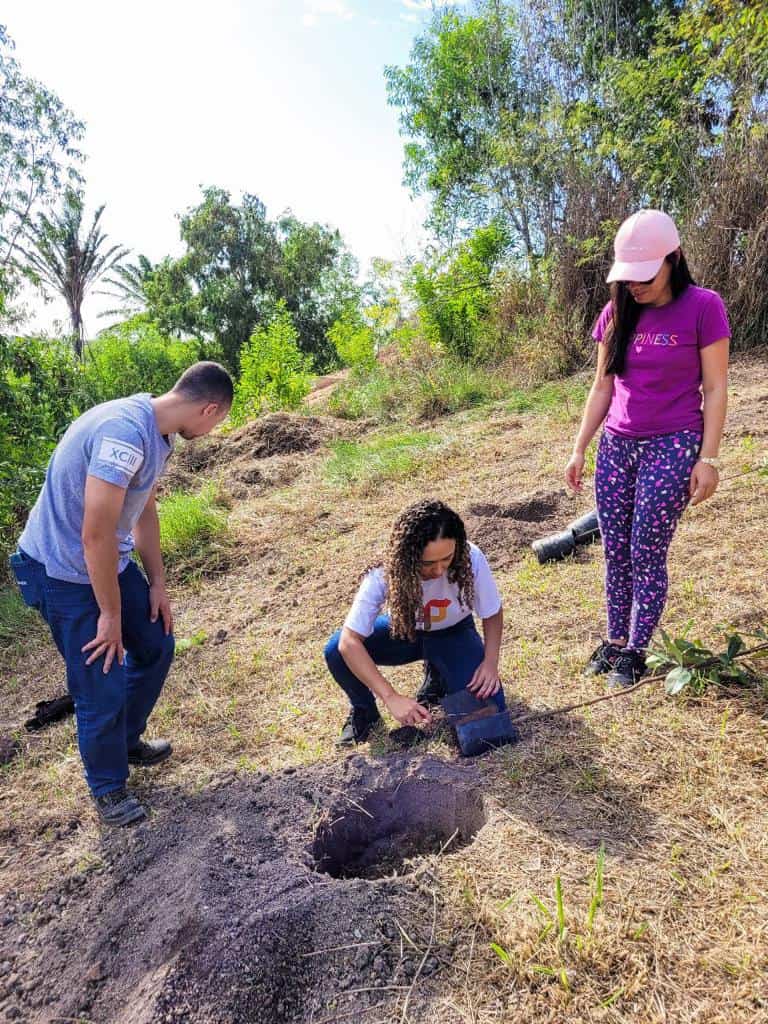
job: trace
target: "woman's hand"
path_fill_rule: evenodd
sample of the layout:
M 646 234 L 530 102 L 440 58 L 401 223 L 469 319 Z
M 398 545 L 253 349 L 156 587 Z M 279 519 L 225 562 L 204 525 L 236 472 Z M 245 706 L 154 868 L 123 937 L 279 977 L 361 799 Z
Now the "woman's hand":
M 492 696 L 498 692 L 501 686 L 498 669 L 498 665 L 488 660 L 483 660 L 474 673 L 466 688 L 482 701 Z
M 585 455 L 575 450 L 565 468 L 565 479 L 568 487 L 575 492 L 581 492 L 583 488 L 583 475 L 585 463 Z
M 409 725 L 416 726 L 432 722 L 432 717 L 429 711 L 415 700 L 394 692 L 386 701 L 386 706 L 392 715 L 400 725 Z
M 717 469 L 713 466 L 703 462 L 697 461 L 691 474 L 689 489 L 691 497 L 690 504 L 694 506 L 699 504 L 711 497 L 717 489 L 719 482 L 719 474 Z

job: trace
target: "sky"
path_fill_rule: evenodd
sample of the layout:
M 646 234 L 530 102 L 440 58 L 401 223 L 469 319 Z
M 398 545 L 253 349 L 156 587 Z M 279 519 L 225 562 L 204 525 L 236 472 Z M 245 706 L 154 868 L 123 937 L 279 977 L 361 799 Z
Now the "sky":
M 430 14 L 433 0 L 138 0 L 122 5 L 98 0 L 3 0 L 1 20 L 16 43 L 15 55 L 25 73 L 50 87 L 86 125 L 86 200 L 92 208 L 105 202 L 102 225 L 109 237 L 154 260 L 181 253 L 177 215 L 199 201 L 201 184 L 224 187 L 237 199 L 245 190 L 260 196 L 271 219 L 290 208 L 298 218 L 336 226 L 364 269 L 375 255 L 395 260 L 424 247 L 425 199 L 412 200 L 402 182 L 403 141 L 398 132 L 397 111 L 387 105 L 383 68 L 406 63 L 413 41 Z M 63 303 L 44 304 L 35 294 L 25 296 L 34 326 L 50 330 L 66 316 Z M 97 316 L 111 301 L 90 294 L 84 306 L 87 333 L 92 335 L 109 322 Z

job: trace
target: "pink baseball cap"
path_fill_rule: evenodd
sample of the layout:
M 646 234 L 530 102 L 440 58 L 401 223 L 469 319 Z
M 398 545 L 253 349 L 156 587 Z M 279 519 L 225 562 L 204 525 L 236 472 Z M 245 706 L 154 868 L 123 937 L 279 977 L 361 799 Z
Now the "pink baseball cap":
M 608 283 L 616 281 L 648 281 L 655 277 L 662 265 L 666 256 L 680 247 L 679 235 L 675 224 L 671 217 L 660 210 L 646 209 L 635 213 L 623 222 L 616 235 L 614 243 L 615 260 L 607 278 Z

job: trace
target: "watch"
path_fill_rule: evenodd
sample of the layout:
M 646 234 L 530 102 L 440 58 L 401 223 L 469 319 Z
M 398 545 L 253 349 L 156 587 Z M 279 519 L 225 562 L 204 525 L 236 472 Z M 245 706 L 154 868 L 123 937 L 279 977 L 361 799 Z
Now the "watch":
M 720 467 L 720 462 L 719 458 L 713 457 L 701 457 L 700 455 L 698 461 L 713 467 L 714 468 L 719 471 Z

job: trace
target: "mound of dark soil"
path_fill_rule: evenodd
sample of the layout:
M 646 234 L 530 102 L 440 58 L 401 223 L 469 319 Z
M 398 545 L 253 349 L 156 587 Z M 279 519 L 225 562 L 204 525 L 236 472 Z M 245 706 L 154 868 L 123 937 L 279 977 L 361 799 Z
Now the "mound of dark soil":
M 431 995 L 431 977 L 451 952 L 435 942 L 427 956 L 433 907 L 408 858 L 467 845 L 486 819 L 475 768 L 426 757 L 418 762 L 398 754 L 376 764 L 355 756 L 344 763 L 270 776 L 230 778 L 198 795 L 167 793 L 156 800 L 153 819 L 131 831 L 105 834 L 101 867 L 69 877 L 33 903 L 7 893 L 1 905 L 0 1006 L 4 1019 L 47 1022 L 84 1019 L 115 1024 L 182 1022 L 193 1024 L 301 1024 L 362 1019 L 374 1007 L 380 1020 L 419 976 L 409 1000 L 409 1019 L 418 1020 Z M 414 946 L 401 943 L 401 924 Z
M 360 425 L 350 425 L 330 417 L 304 416 L 282 412 L 263 416 L 226 435 L 202 438 L 188 443 L 179 440 L 162 481 L 162 490 L 194 490 L 203 478 L 217 477 L 231 485 L 233 497 L 244 498 L 255 491 L 260 492 L 272 487 L 291 482 L 300 473 L 300 465 L 294 457 L 314 451 L 323 443 L 337 436 L 359 431 Z
M 562 528 L 577 514 L 564 491 L 539 491 L 524 495 L 512 502 L 506 503 L 476 502 L 470 505 L 464 518 L 469 538 L 482 549 L 493 569 L 505 568 L 518 559 L 534 540 Z

